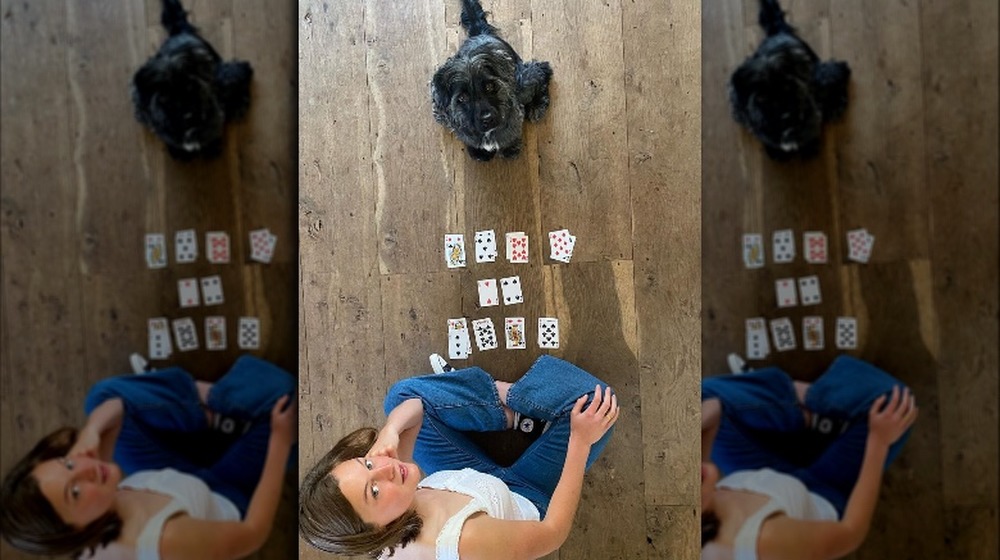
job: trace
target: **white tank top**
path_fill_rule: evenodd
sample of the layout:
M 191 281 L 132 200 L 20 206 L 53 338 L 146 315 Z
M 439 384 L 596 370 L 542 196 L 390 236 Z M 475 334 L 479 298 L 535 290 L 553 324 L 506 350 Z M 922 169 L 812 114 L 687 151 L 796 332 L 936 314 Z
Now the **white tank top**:
M 238 508 L 229 500 L 223 496 L 214 492 L 199 478 L 171 469 L 152 471 L 139 471 L 121 481 L 118 487 L 155 492 L 172 498 L 164 508 L 151 517 L 142 530 L 137 540 L 136 553 L 137 560 L 159 560 L 159 543 L 164 523 L 173 516 L 183 512 L 193 518 L 214 521 L 239 521 L 241 517 Z

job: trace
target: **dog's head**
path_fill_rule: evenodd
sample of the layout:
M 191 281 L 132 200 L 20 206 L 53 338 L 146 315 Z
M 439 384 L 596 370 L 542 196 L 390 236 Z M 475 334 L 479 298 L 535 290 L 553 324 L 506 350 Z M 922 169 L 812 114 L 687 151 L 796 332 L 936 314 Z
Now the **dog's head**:
M 196 153 L 218 141 L 222 137 L 225 115 L 215 88 L 215 73 L 218 63 L 218 55 L 205 43 L 192 35 L 182 35 L 170 38 L 155 56 L 145 63 L 134 75 L 132 83 L 132 96 L 137 118 L 151 128 L 168 146 L 186 152 Z
M 517 61 L 513 52 L 506 44 L 492 36 L 480 35 L 466 41 L 456 55 L 447 60 L 435 73 L 431 82 L 431 92 L 434 116 L 436 120 L 454 131 L 459 138 L 468 145 L 494 150 L 519 137 L 523 120 L 523 108 L 517 97 Z

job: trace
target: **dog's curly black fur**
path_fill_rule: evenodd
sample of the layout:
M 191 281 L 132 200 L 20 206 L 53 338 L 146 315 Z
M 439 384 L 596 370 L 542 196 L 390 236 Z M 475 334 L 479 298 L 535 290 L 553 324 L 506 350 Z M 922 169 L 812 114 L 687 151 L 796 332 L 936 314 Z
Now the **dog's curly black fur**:
M 162 0 L 161 22 L 169 35 L 156 54 L 145 63 L 134 75 L 131 86 L 131 93 L 137 120 L 150 128 L 166 145 L 170 154 L 177 159 L 186 160 L 199 156 L 214 157 L 221 152 L 225 123 L 243 116 L 250 105 L 250 83 L 253 71 L 249 63 L 242 61 L 224 62 L 210 44 L 198 35 L 197 29 L 190 24 L 185 11 L 178 0 Z
M 487 22 L 486 15 L 478 0 L 462 0 L 461 23 L 468 36 L 455 55 L 448 59 L 435 73 L 430 84 L 434 118 L 453 132 L 465 145 L 470 156 L 476 160 L 489 161 L 499 152 L 503 158 L 514 158 L 520 153 L 522 145 L 522 128 L 524 119 L 534 122 L 544 117 L 549 104 L 548 85 L 553 74 L 549 62 L 523 61 L 510 45 L 499 37 L 496 29 Z
M 818 153 L 822 124 L 840 116 L 847 107 L 850 69 L 846 63 L 841 61 L 821 62 L 809 45 L 799 38 L 794 29 L 786 22 L 783 11 L 776 0 L 760 0 L 759 23 L 766 33 L 766 37 L 755 53 L 740 65 L 731 77 L 729 92 L 733 115 L 736 121 L 745 126 L 763 143 L 769 156 L 779 161 L 796 156 L 809 157 Z

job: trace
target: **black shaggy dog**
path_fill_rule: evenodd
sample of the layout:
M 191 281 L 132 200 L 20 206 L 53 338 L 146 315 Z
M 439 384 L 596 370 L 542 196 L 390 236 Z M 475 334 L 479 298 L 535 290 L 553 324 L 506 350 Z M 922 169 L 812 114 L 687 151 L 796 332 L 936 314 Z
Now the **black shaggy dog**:
M 476 160 L 489 161 L 499 152 L 504 158 L 514 158 L 520 153 L 522 145 L 522 127 L 525 117 L 530 121 L 539 121 L 545 114 L 549 104 L 548 87 L 553 71 L 547 62 L 524 62 L 509 44 L 499 37 L 496 29 L 487 22 L 485 13 L 478 0 L 462 0 L 461 24 L 469 36 L 455 55 L 448 59 L 434 74 L 431 84 L 431 92 L 434 118 L 451 131 L 466 145 L 469 155 Z
M 210 44 L 198 35 L 197 29 L 189 23 L 186 13 L 178 0 L 163 0 L 161 22 L 169 35 L 157 53 L 138 70 L 132 79 L 131 92 L 137 120 L 150 128 L 167 146 L 169 153 L 177 159 L 188 160 L 196 156 L 213 157 L 221 152 L 224 127 L 225 123 L 243 116 L 249 107 L 250 97 L 250 83 L 253 71 L 249 63 L 241 61 L 224 62 Z
M 794 29 L 786 22 L 783 11 L 776 0 L 761 0 L 759 23 L 767 35 L 755 53 L 736 70 L 730 80 L 730 100 L 735 120 L 746 127 L 762 141 L 769 156 L 780 161 L 796 155 L 807 157 L 817 154 L 822 124 L 840 116 L 847 107 L 847 93 L 850 70 L 846 62 L 836 61 L 822 62 L 809 46 L 797 36 Z

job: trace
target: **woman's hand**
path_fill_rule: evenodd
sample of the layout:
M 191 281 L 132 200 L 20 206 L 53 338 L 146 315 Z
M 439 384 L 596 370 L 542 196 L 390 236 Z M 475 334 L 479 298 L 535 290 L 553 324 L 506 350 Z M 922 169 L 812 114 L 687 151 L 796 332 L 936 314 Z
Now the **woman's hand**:
M 91 426 L 87 425 L 78 431 L 76 442 L 67 453 L 66 457 L 74 457 L 85 456 L 95 458 L 99 457 L 101 444 L 101 435 Z
M 874 401 L 869 413 L 869 437 L 888 447 L 898 440 L 916 420 L 918 412 L 914 397 L 906 387 L 901 391 L 898 385 L 893 387 L 892 392 L 886 404 L 887 396 L 883 395 Z
M 596 386 L 593 399 L 588 407 L 583 409 L 589 395 L 583 395 L 576 402 L 571 414 L 571 436 L 579 437 L 589 445 L 596 443 L 617 421 L 620 411 L 617 400 L 610 387 L 606 388 L 602 397 L 600 386 Z
M 385 456 L 385 457 L 398 458 L 398 451 L 400 440 L 399 433 L 390 426 L 385 426 L 379 433 L 377 438 L 367 455 L 368 457 Z
M 290 395 L 283 395 L 275 404 L 271 412 L 271 438 L 277 438 L 282 442 L 290 445 L 295 442 L 297 430 L 297 408 L 296 403 L 292 402 Z

